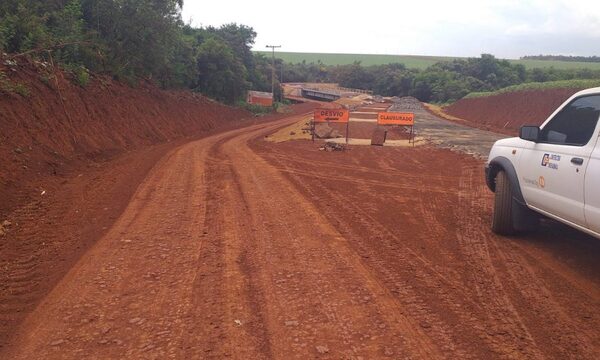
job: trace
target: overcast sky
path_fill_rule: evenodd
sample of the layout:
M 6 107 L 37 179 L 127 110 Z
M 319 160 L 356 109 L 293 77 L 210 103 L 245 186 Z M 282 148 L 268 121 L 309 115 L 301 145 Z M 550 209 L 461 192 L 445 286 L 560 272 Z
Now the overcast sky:
M 268 1 L 228 0 L 204 1 L 184 0 L 183 19 L 197 26 L 220 25 L 233 22 L 253 27 L 257 34 L 254 50 L 265 50 L 265 45 L 282 45 L 281 51 L 296 52 L 461 56 L 478 56 L 482 53 L 490 53 L 502 58 L 516 58 L 526 55 L 549 54 L 578 55 L 600 55 L 600 1 L 580 0 L 529 0 L 481 1 L 459 0 L 437 1 L 423 0 L 401 1 L 346 1 L 330 0 Z

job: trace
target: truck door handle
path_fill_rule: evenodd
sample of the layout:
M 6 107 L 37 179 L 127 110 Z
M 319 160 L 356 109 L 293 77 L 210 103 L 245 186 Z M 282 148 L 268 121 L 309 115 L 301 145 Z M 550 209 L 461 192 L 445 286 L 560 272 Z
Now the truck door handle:
M 576 165 L 582 165 L 584 161 L 583 158 L 575 157 L 574 156 L 571 160 L 571 164 L 572 163 Z

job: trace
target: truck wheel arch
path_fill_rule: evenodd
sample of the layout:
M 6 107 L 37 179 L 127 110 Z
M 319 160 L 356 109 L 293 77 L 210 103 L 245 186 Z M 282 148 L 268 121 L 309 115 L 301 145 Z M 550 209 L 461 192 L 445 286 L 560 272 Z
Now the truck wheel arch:
M 505 172 L 510 182 L 511 186 L 513 190 L 513 197 L 516 201 L 522 205 L 527 205 L 522 194 L 521 189 L 516 171 L 513 165 L 509 159 L 502 156 L 498 156 L 490 161 L 488 168 L 486 172 L 486 183 L 490 190 L 495 192 L 495 179 L 497 174 L 501 170 Z

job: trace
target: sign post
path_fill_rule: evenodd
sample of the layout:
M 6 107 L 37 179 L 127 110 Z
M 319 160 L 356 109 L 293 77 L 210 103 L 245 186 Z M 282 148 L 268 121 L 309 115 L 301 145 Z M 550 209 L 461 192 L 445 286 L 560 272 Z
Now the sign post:
M 349 136 L 349 120 L 346 124 L 346 144 L 348 144 Z
M 321 109 L 323 108 L 314 110 L 313 125 L 313 133 L 312 137 L 314 142 L 315 131 L 316 129 L 315 123 L 346 123 L 346 145 L 348 142 L 349 118 L 349 110 L 345 109 Z
M 379 112 L 377 122 L 378 125 L 389 125 L 408 126 L 411 128 L 409 138 L 409 143 L 412 138 L 413 148 L 415 143 L 414 138 L 414 113 L 387 112 Z

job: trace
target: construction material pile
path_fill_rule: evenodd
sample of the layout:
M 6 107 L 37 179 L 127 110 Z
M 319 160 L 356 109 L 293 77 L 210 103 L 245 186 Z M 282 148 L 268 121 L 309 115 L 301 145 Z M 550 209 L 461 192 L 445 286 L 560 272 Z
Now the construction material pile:
M 390 99 L 393 104 L 387 111 L 394 112 L 410 112 L 423 110 L 423 106 L 419 100 L 410 96 L 405 97 L 394 97 Z
M 335 103 L 340 104 L 343 108 L 347 109 L 354 110 L 359 106 L 363 104 L 363 101 L 360 99 L 343 97 L 335 101 Z
M 324 145 L 319 148 L 320 150 L 329 152 L 334 151 L 344 151 L 346 150 L 346 146 L 347 145 L 338 143 L 330 142 L 326 142 Z
M 342 137 L 341 133 L 337 130 L 329 126 L 330 125 L 326 123 L 322 123 L 320 124 L 316 124 L 314 129 L 314 133 L 316 137 L 321 139 L 336 138 Z

